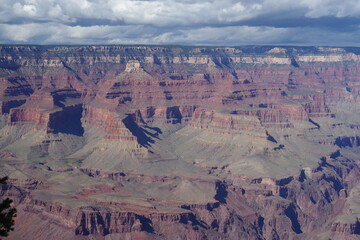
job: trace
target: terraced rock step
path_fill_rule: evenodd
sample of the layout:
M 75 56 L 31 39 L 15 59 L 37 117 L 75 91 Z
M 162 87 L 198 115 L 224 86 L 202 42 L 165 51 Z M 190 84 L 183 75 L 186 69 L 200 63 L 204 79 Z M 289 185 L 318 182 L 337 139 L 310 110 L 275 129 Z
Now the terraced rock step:
M 357 200 L 360 177 L 359 167 L 360 105 L 360 52 L 357 48 L 273 47 L 242 47 L 238 48 L 135 46 L 0 46 L 0 174 L 10 176 L 10 184 L 2 187 L 1 196 L 13 198 L 19 211 L 14 231 L 8 239 L 330 239 L 359 239 L 359 205 Z

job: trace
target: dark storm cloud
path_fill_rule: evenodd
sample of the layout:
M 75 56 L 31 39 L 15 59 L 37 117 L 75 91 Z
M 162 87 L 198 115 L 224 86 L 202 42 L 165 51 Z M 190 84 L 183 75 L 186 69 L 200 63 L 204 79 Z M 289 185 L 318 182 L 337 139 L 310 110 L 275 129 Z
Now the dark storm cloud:
M 360 22 L 360 18 L 356 17 L 347 17 L 341 18 L 331 17 L 309 18 L 305 18 L 300 16 L 296 17 L 275 16 L 271 15 L 262 16 L 257 18 L 236 23 L 236 25 L 261 26 L 266 26 L 280 28 L 286 28 L 305 27 L 326 29 L 330 31 L 355 31 L 359 28 Z
M 0 43 L 70 44 L 180 44 L 238 45 L 249 44 L 290 44 L 313 45 L 360 45 L 357 40 L 360 32 L 360 2 L 353 0 L 344 0 L 340 3 L 336 0 L 256 0 L 252 1 L 218 0 L 207 1 L 181 0 L 154 0 L 150 1 L 114 0 L 25 0 L 18 1 L 9 0 L 0 0 Z

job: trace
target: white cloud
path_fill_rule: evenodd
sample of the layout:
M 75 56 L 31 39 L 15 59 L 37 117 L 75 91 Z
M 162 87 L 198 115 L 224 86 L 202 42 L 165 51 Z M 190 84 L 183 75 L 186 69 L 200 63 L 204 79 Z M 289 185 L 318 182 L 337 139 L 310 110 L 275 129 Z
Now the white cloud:
M 338 17 L 354 17 L 359 16 L 360 12 L 360 2 L 357 0 L 347 0 L 339 2 L 338 0 L 303 0 L 299 3 L 308 8 L 306 15 L 308 17 L 316 18 L 321 17 L 331 16 Z
M 138 42 L 146 42 L 144 37 L 149 37 L 149 30 L 144 28 L 143 26 L 90 26 L 86 27 L 78 26 L 69 26 L 57 23 L 29 23 L 31 24 L 14 25 L 0 24 L 0 33 L 1 31 L 0 42 L 8 43 L 9 42 L 32 43 L 36 43 L 40 40 L 45 44 L 63 44 L 67 43 L 72 44 L 78 44 L 82 43 L 86 44 L 97 43 L 112 43 L 114 39 L 122 39 L 130 41 L 135 38 Z
M 47 34 L 52 33 L 48 29 L 38 28 L 40 27 L 35 24 L 31 23 L 32 24 L 20 25 L 12 25 L 0 24 L 1 38 L 2 42 L 21 42 L 25 43 L 30 39 L 33 37 L 38 36 L 42 34 Z
M 22 5 L 19 3 L 15 3 L 13 6 L 14 12 L 16 15 L 30 17 L 35 17 L 37 14 L 37 9 L 35 5 L 26 4 Z
M 356 40 L 360 35 L 360 30 L 351 34 L 357 37 L 351 38 L 349 33 L 336 34 L 332 34 L 325 30 L 301 28 L 292 29 L 286 28 L 262 27 L 237 26 L 221 27 L 201 27 L 193 29 L 161 32 L 156 32 L 152 27 L 140 25 L 124 26 L 69 26 L 57 23 L 30 23 L 32 24 L 15 25 L 0 24 L 0 30 L 2 33 L 0 37 L 0 42 L 38 43 L 40 41 L 44 44 L 149 44 L 179 44 L 202 45 L 240 45 L 261 44 L 265 45 L 274 44 L 284 44 L 307 45 L 333 45 L 330 43 L 342 41 L 343 45 L 356 45 Z
M 326 39 L 319 38 L 318 42 L 328 43 L 341 44 L 334 41 L 345 42 L 351 41 L 347 38 L 352 34 L 339 34 L 334 27 L 333 31 L 322 29 L 320 25 L 316 27 L 286 27 L 287 21 L 295 13 L 300 26 L 302 20 L 316 21 L 317 18 L 326 17 L 339 18 L 360 16 L 360 2 L 356 0 L 344 0 L 339 4 L 339 0 L 255 0 L 251 1 L 245 0 L 144 0 L 49 0 L 0 0 L 0 28 L 4 31 L 0 37 L 0 42 L 55 43 L 172 43 L 203 44 L 265 44 L 291 42 L 297 42 L 301 37 L 304 42 L 311 43 L 315 42 L 313 37 L 325 32 L 330 36 Z M 268 18 L 279 19 L 281 27 L 270 24 L 266 25 Z M 261 22 L 251 26 L 250 21 Z M 297 35 L 300 28 L 302 36 Z M 244 20 L 249 25 L 243 25 Z
M 199 1 L 186 1 L 164 0 L 147 1 L 129 0 L 95 0 L 91 1 L 87 0 L 38 0 L 30 1 L 24 0 L 15 2 L 6 0 L 1 0 L 4 7 L 2 13 L 6 10 L 11 18 L 15 19 L 19 17 L 28 18 L 28 21 L 34 21 L 47 19 L 50 21 L 54 18 L 58 20 L 63 19 L 65 23 L 69 19 L 82 19 L 80 18 L 111 20 L 114 21 L 123 21 L 129 24 L 151 24 L 157 26 L 164 26 L 202 24 L 210 24 L 227 23 L 250 18 L 255 16 L 261 12 L 262 6 L 260 3 L 248 3 L 247 1 L 241 2 L 233 0 Z M 8 7 L 12 5 L 12 10 Z
M 282 11 L 296 10 L 303 11 L 305 16 L 313 18 L 328 16 L 344 17 L 347 16 L 358 16 L 360 13 L 360 2 L 356 0 L 343 0 L 340 5 L 338 0 L 302 0 L 298 1 L 288 0 L 268 0 L 248 1 L 244 0 L 240 1 L 232 0 L 195 1 L 157 0 L 152 1 L 136 0 L 66 0 L 24 0 L 18 1 L 0 0 L 2 8 L 0 16 L 7 12 L 7 18 L 15 19 L 19 17 L 28 18 L 28 21 L 34 21 L 47 19 L 50 21 L 54 19 L 63 21 L 65 24 L 71 19 L 88 19 L 99 20 L 123 21 L 129 24 L 151 24 L 157 26 L 190 25 L 197 24 L 213 24 L 230 23 L 252 18 L 265 14 L 276 14 Z
M 245 45 L 257 43 L 262 44 L 270 44 L 275 42 L 279 42 L 288 32 L 288 30 L 283 28 L 261 27 L 235 26 L 229 27 L 207 27 L 177 32 L 179 33 L 172 33 L 168 32 L 160 35 L 154 38 L 155 42 L 165 43 L 169 42 L 178 43 L 195 44 L 205 45 L 209 44 L 214 45 Z

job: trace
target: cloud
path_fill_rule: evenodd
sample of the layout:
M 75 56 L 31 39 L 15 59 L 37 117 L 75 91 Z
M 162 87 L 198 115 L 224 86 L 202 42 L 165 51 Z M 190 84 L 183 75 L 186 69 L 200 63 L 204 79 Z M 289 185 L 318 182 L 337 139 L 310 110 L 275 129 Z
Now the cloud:
M 301 0 L 301 4 L 307 7 L 308 11 L 306 12 L 305 16 L 313 18 L 317 18 L 321 17 L 332 16 L 340 18 L 343 17 L 354 17 L 359 16 L 360 10 L 360 2 L 356 0 L 351 0 L 341 1 L 341 3 L 337 0 Z
M 13 5 L 14 13 L 17 15 L 29 17 L 33 17 L 37 15 L 37 9 L 35 5 L 27 4 L 21 5 L 20 3 L 16 3 Z
M 0 41 L 7 43 L 13 42 L 26 43 L 31 43 L 35 44 L 40 42 L 44 44 L 90 44 L 94 43 L 98 44 L 105 43 L 110 43 L 114 39 L 123 39 L 128 41 L 135 38 L 138 41 L 144 42 L 144 36 L 150 31 L 141 26 L 97 26 L 99 25 L 85 27 L 79 26 L 69 26 L 56 23 L 29 23 L 31 24 L 12 25 L 0 24 L 0 30 L 2 33 L 0 37 Z
M 188 44 L 192 44 L 196 42 L 201 45 L 222 45 L 224 42 L 231 45 L 247 45 L 255 43 L 253 42 L 258 42 L 262 44 L 270 44 L 274 42 L 278 42 L 284 34 L 287 35 L 287 30 L 285 29 L 266 27 L 233 26 L 228 27 L 207 27 L 195 29 L 187 30 L 186 31 L 182 30 L 176 33 L 168 32 L 155 37 L 154 41 L 163 43 L 170 42 L 177 43 L 175 42 L 180 42 Z
M 20 18 L 25 18 L 29 21 L 49 20 L 62 20 L 65 25 L 69 19 L 90 19 L 107 20 L 117 22 L 124 22 L 127 24 L 149 24 L 157 26 L 192 25 L 195 23 L 224 23 L 242 20 L 253 16 L 255 12 L 261 9 L 261 5 L 255 3 L 251 4 L 230 0 L 214 1 L 180 1 L 170 0 L 144 1 L 124 0 L 120 1 L 114 0 L 61 0 L 57 1 L 51 0 L 25 0 L 16 2 L 8 1 L 4 1 L 5 8 L 2 12 L 10 12 L 9 17 L 13 20 Z
M 114 43 L 208 44 L 227 45 L 254 44 L 291 44 L 296 43 L 303 44 L 337 45 L 360 44 L 352 40 L 354 36 L 358 34 L 360 22 L 360 2 L 353 0 L 343 0 L 340 5 L 338 0 L 256 0 L 252 1 L 244 0 L 240 1 L 234 0 L 190 0 L 75 0 L 0 0 L 0 29 L 2 33 L 0 37 L 0 43 L 36 43 L 40 44 L 57 43 L 85 43 L 89 44 Z

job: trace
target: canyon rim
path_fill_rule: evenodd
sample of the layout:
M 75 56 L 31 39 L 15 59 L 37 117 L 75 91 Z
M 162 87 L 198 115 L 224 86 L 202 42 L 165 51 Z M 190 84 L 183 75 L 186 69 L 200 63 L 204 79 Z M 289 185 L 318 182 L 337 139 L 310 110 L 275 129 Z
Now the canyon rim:
M 15 229 L 7 239 L 92 239 L 97 240 L 134 239 L 186 239 L 190 240 L 211 239 L 343 239 L 360 239 L 360 48 L 252 46 L 241 47 L 129 46 L 112 45 L 62 46 L 1 45 L 0 50 L 0 176 L 9 176 L 8 184 L 2 185 L 1 196 L 13 199 L 18 212 L 15 222 Z

